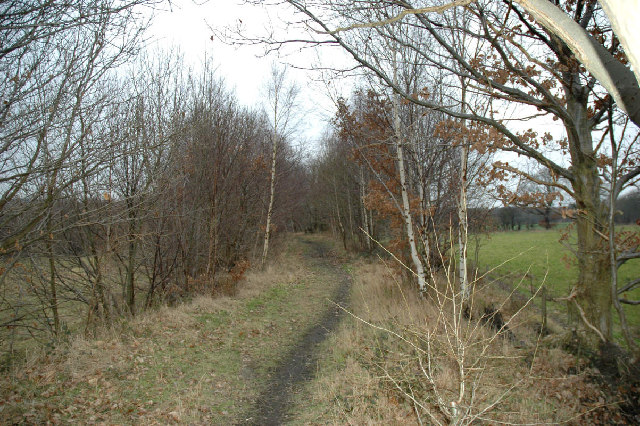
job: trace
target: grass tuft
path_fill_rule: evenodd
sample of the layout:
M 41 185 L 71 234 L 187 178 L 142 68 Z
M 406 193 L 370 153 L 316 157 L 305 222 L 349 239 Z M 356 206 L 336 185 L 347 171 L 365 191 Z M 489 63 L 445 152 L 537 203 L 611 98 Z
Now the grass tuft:
M 337 333 L 323 345 L 324 356 L 319 363 L 317 377 L 299 397 L 297 414 L 301 423 L 398 424 L 421 422 L 425 424 L 464 423 L 474 420 L 492 423 L 506 422 L 516 424 L 529 423 L 586 422 L 615 417 L 615 410 L 608 405 L 607 399 L 591 378 L 595 374 L 575 358 L 543 340 L 531 325 L 538 317 L 518 301 L 509 301 L 509 292 L 497 290 L 485 283 L 492 290 L 475 301 L 477 311 L 482 311 L 481 306 L 501 306 L 514 338 L 503 332 L 496 338 L 496 330 L 476 317 L 462 322 L 461 329 L 476 330 L 466 334 L 465 370 L 467 390 L 463 401 L 457 401 L 460 388 L 460 355 L 453 352 L 451 332 L 442 317 L 451 315 L 428 298 L 419 298 L 413 288 L 400 282 L 398 274 L 381 262 L 359 262 L 353 269 L 354 284 L 350 318 L 344 322 Z M 454 418 L 452 406 L 455 401 L 458 418 Z M 495 303 L 507 299 L 503 305 Z

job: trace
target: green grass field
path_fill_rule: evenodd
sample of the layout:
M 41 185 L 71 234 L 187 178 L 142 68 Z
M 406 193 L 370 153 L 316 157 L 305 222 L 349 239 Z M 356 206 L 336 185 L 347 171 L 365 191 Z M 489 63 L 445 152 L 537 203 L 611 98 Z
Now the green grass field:
M 487 235 L 471 236 L 469 244 L 469 256 L 473 260 L 477 257 L 478 267 L 480 273 L 493 269 L 491 276 L 504 276 L 513 282 L 520 281 L 527 272 L 531 276 L 525 278 L 523 282 L 526 290 L 532 284 L 537 287 L 544 281 L 552 296 L 557 297 L 567 295 L 576 282 L 578 273 L 574 258 L 569 248 L 560 242 L 561 234 L 561 229 L 544 230 L 538 229 L 527 231 L 511 231 L 497 232 Z M 619 274 L 619 286 L 624 285 L 627 281 L 640 277 L 640 260 L 631 260 L 621 267 Z M 640 306 L 623 305 L 633 329 L 638 330 L 640 323 Z M 634 300 L 640 299 L 640 288 L 627 294 L 628 298 Z M 575 235 L 570 235 L 569 244 L 575 242 Z M 639 231 L 629 227 L 628 230 Z

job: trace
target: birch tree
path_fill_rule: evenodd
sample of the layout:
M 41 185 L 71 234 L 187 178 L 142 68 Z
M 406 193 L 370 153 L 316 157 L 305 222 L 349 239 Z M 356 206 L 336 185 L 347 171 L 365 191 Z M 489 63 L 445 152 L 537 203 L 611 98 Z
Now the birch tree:
M 392 107 L 393 115 L 394 139 L 397 158 L 397 165 L 402 204 L 401 213 L 403 217 L 413 265 L 416 270 L 419 291 L 424 294 L 427 289 L 427 284 L 425 266 L 418 252 L 417 242 L 414 232 L 414 226 L 409 199 L 409 195 L 408 182 L 406 177 L 404 155 L 404 138 L 402 124 L 400 117 L 400 100 L 398 94 L 394 94 Z M 395 84 L 398 85 L 398 53 L 394 48 L 393 53 L 393 76 Z
M 272 64 L 270 79 L 267 84 L 267 95 L 265 107 L 271 127 L 271 157 L 269 199 L 266 214 L 266 220 L 261 265 L 264 269 L 267 259 L 272 229 L 272 218 L 276 193 L 277 165 L 278 146 L 284 143 L 292 133 L 295 127 L 297 100 L 299 88 L 287 80 L 287 69 Z
M 485 133 L 485 144 L 476 148 L 515 153 L 547 168 L 557 179 L 549 184 L 569 194 L 576 203 L 580 214 L 575 218 L 578 237 L 577 254 L 579 274 L 574 291 L 569 295 L 570 305 L 587 337 L 594 343 L 612 338 L 612 301 L 609 289 L 610 271 L 606 245 L 601 236 L 606 233 L 607 223 L 606 207 L 600 198 L 601 188 L 600 176 L 606 155 L 592 134 L 601 126 L 606 126 L 606 115 L 613 98 L 607 96 L 597 79 L 588 73 L 567 44 L 553 33 L 529 18 L 525 10 L 510 2 L 464 2 L 470 18 L 470 26 L 458 25 L 452 17 L 451 8 L 431 7 L 431 2 L 360 2 L 356 8 L 349 2 L 304 2 L 289 0 L 290 4 L 314 31 L 312 35 L 314 43 L 338 45 L 351 55 L 354 60 L 410 102 L 468 121 L 468 127 Z M 425 67 L 445 70 L 449 76 L 446 84 L 455 84 L 453 78 L 468 80 L 467 97 L 491 99 L 491 107 L 485 110 L 471 109 L 464 113 L 447 103 L 410 93 L 394 83 L 392 72 L 383 59 L 385 42 L 379 38 L 379 28 L 400 22 L 422 32 L 428 41 L 418 44 L 399 33 L 387 32 L 382 36 L 400 42 L 418 54 Z M 615 58 L 621 55 L 620 45 L 612 35 L 606 17 L 596 2 L 560 2 L 560 9 L 587 33 L 595 34 L 594 39 Z M 534 119 L 539 116 L 562 123 L 567 139 L 515 128 L 511 123 Z M 507 162 L 495 162 L 492 167 L 497 176 L 519 175 L 530 179 L 525 170 Z M 455 34 L 464 31 L 478 56 L 456 49 Z M 631 183 L 640 175 L 640 167 L 629 168 L 619 182 Z M 565 154 L 569 164 L 564 164 L 549 154 L 554 148 Z M 516 111 L 511 107 L 516 104 L 526 106 Z

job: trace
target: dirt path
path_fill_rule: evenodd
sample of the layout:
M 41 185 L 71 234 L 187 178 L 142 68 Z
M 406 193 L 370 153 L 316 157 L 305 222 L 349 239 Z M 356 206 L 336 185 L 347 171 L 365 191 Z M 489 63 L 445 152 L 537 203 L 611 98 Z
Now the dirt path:
M 220 297 L 196 296 L 193 300 L 174 307 L 160 307 L 123 322 L 95 338 L 76 337 L 50 353 L 35 356 L 31 361 L 0 378 L 0 424 L 129 424 L 133 425 L 170 424 L 278 424 L 294 421 L 295 403 L 304 383 L 313 378 L 318 358 L 318 347 L 336 327 L 342 315 L 332 302 L 346 304 L 350 290 L 350 276 L 346 268 L 348 262 L 333 250 L 334 242 L 325 236 L 290 235 L 284 243 L 281 253 L 266 271 L 249 271 L 236 295 Z
M 348 303 L 351 280 L 349 275 L 341 266 L 337 258 L 328 249 L 326 245 L 319 241 L 306 239 L 302 241 L 306 246 L 305 258 L 325 279 L 340 283 L 332 298 L 332 303 L 321 318 L 316 323 L 306 330 L 290 352 L 286 355 L 275 369 L 263 391 L 262 391 L 249 415 L 239 421 L 240 424 L 268 425 L 278 425 L 287 422 L 292 396 L 305 382 L 313 378 L 317 356 L 316 348 L 336 327 L 339 323 L 344 311 L 335 304 L 345 307 Z

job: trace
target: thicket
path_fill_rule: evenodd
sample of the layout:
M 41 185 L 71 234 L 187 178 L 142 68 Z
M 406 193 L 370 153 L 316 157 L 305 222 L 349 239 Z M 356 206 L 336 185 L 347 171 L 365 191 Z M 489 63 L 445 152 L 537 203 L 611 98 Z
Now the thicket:
M 187 68 L 177 52 L 155 52 L 152 56 L 139 51 L 147 22 L 139 10 L 139 2 L 108 2 L 89 0 L 74 5 L 46 6 L 10 5 L 0 21 L 3 46 L 0 55 L 0 98 L 0 250 L 0 340 L 3 351 L 13 352 L 26 337 L 50 343 L 68 332 L 86 332 L 162 302 L 171 302 L 193 293 L 233 292 L 235 284 L 257 256 L 263 239 L 269 193 L 273 129 L 266 114 L 258 107 L 241 106 L 207 61 L 197 71 Z M 278 138 L 276 190 L 271 234 L 302 229 L 302 200 L 307 175 L 299 155 L 290 146 L 290 134 Z

